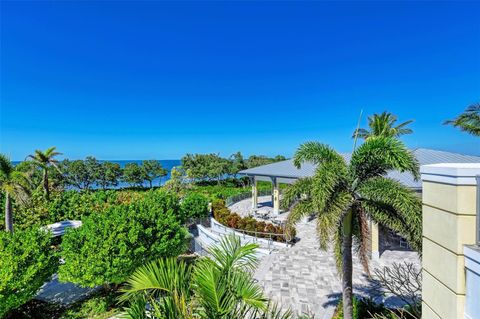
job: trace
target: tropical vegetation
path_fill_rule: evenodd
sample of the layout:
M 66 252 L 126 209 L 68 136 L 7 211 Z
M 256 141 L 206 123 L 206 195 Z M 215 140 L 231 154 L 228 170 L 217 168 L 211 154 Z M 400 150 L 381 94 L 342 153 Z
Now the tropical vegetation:
M 239 171 L 249 168 L 284 160 L 287 159 L 283 156 L 279 155 L 273 158 L 265 157 L 267 156 L 251 155 L 248 159 L 244 159 L 243 155 L 239 152 L 231 155 L 230 158 L 223 158 L 218 155 L 213 153 L 209 154 L 187 154 L 181 159 L 182 167 L 186 174 L 187 178 L 195 182 L 202 181 L 215 181 L 219 184 L 224 180 L 226 176 L 236 176 Z
M 394 137 L 400 137 L 398 136 L 414 133 L 410 128 L 406 127 L 413 122 L 413 120 L 409 120 L 396 125 L 398 119 L 396 115 L 386 111 L 380 114 L 374 114 L 368 117 L 368 129 L 360 128 L 354 131 L 353 138 L 358 138 L 367 139 L 375 136 Z
M 107 287 L 112 284 L 121 284 L 139 266 L 157 258 L 177 256 L 185 251 L 188 232 L 182 225 L 179 201 L 177 195 L 163 191 L 150 192 L 142 200 L 132 202 L 128 205 L 119 205 L 111 206 L 101 214 L 93 214 L 83 220 L 83 226 L 76 229 L 69 229 L 63 238 L 61 246 L 61 255 L 64 262 L 59 268 L 59 276 L 60 280 L 74 283 L 88 287 L 103 285 Z
M 273 223 L 269 222 L 260 221 L 251 216 L 243 217 L 236 213 L 231 212 L 229 208 L 225 206 L 225 202 L 222 200 L 217 200 L 212 204 L 213 211 L 213 215 L 216 221 L 228 227 L 251 236 L 271 239 L 280 242 L 290 242 L 295 239 L 296 231 L 295 227 L 289 225 L 286 227 L 278 225 L 274 225 Z
M 58 159 L 54 158 L 62 154 L 56 151 L 56 147 L 50 147 L 45 151 L 35 150 L 34 154 L 28 156 L 33 162 L 36 165 L 43 171 L 43 177 L 42 179 L 43 183 L 43 187 L 47 201 L 49 200 L 50 191 L 49 182 L 49 167 L 53 167 L 59 170 L 58 165 Z
M 123 293 L 121 300 L 127 303 L 123 318 L 141 319 L 152 318 L 187 319 L 199 318 L 212 319 L 273 319 L 290 318 L 290 312 L 283 313 L 270 305 L 264 295 L 261 288 L 254 280 L 252 274 L 258 263 L 255 253 L 257 244 L 249 244 L 242 246 L 239 239 L 235 237 L 227 237 L 216 246 L 211 247 L 208 257 L 202 257 L 192 263 L 181 259 L 173 258 L 156 260 L 137 269 L 128 280 L 122 289 Z
M 284 191 L 283 206 L 292 208 L 287 221 L 291 226 L 306 216 L 315 215 L 317 219 L 317 231 L 320 247 L 326 250 L 332 242 L 338 266 L 341 274 L 343 291 L 343 317 L 349 319 L 353 318 L 352 263 L 352 248 L 358 256 L 364 267 L 368 272 L 369 230 L 368 224 L 370 220 L 395 231 L 407 239 L 411 246 L 419 252 L 421 248 L 421 201 L 414 192 L 397 181 L 385 176 L 388 170 L 409 171 L 414 177 L 419 178 L 418 163 L 401 141 L 391 137 L 370 137 L 353 152 L 349 163 L 338 153 L 328 145 L 315 142 L 309 142 L 301 145 L 294 155 L 294 164 L 299 167 L 306 162 L 316 163 L 318 167 L 312 177 L 301 179 Z
M 51 246 L 51 235 L 46 231 L 37 227 L 26 230 L 18 230 L 13 233 L 9 232 L 0 232 L 0 318 L 2 318 L 11 310 L 19 307 L 32 298 L 36 294 L 38 290 L 52 275 L 56 271 L 58 264 L 58 259 L 54 251 Z
M 461 114 L 454 119 L 445 121 L 444 124 L 451 125 L 475 136 L 480 136 L 480 103 L 475 103 L 469 106 L 468 106 L 466 110 Z
M 238 240 L 230 238 L 211 250 L 210 257 L 188 260 L 177 257 L 187 251 L 188 226 L 195 220 L 209 216 L 209 203 L 213 202 L 213 215 L 220 223 L 246 233 L 251 232 L 280 241 L 295 239 L 295 223 L 308 214 L 316 216 L 320 247 L 325 249 L 332 243 L 342 276 L 343 288 L 342 317 L 352 319 L 357 302 L 352 293 L 352 250 L 356 251 L 368 272 L 368 221 L 372 220 L 402 235 L 414 249 L 421 250 L 421 228 L 420 201 L 414 193 L 384 174 L 389 170 L 407 171 L 418 177 L 418 165 L 412 155 L 396 137 L 411 133 L 408 121 L 397 125 L 395 115 L 385 112 L 369 117 L 369 130 L 359 129 L 353 134 L 366 140 L 353 153 L 349 164 L 329 145 L 312 142 L 301 145 L 293 159 L 297 167 L 308 161 L 319 165 L 314 176 L 302 179 L 284 190 L 283 207 L 291 207 L 287 228 L 232 213 L 225 205 L 225 198 L 244 193 L 249 179 L 236 177 L 241 170 L 282 160 L 283 156 L 270 157 L 253 155 L 245 159 L 239 151 L 225 159 L 216 154 L 188 154 L 182 158 L 182 165 L 171 170 L 169 180 L 163 187 L 154 187 L 157 180 L 168 173 L 156 159 L 128 164 L 122 168 L 119 164 L 88 157 L 83 160 L 58 160 L 55 146 L 43 151 L 38 150 L 25 161 L 14 166 L 6 156 L 0 156 L 0 202 L 5 205 L 5 226 L 10 232 L 16 227 L 15 233 L 1 233 L 0 240 L 0 305 L 0 317 L 8 312 L 14 317 L 21 312 L 18 308 L 33 297 L 39 286 L 58 270 L 59 279 L 90 287 L 103 285 L 106 296 L 98 296 L 71 308 L 59 310 L 66 319 L 100 311 L 111 313 L 113 307 L 112 298 L 120 285 L 127 281 L 123 289 L 124 315 L 133 318 L 289 318 L 291 313 L 282 313 L 269 303 L 251 275 L 256 264 L 255 245 L 241 246 Z M 62 239 L 51 243 L 50 235 L 40 226 L 68 219 L 82 220 L 82 227 L 68 230 Z M 271 189 L 270 183 L 258 182 L 258 190 Z M 10 295 L 28 283 L 30 288 Z M 35 313 L 36 302 L 28 305 Z M 130 188 L 118 188 L 126 182 Z M 13 252 L 23 252 L 16 257 Z M 18 269 L 24 267 L 25 275 Z M 58 265 L 59 257 L 64 263 Z
M 13 208 L 12 199 L 13 199 L 20 203 L 25 203 L 28 199 L 30 192 L 30 188 L 29 181 L 25 174 L 16 169 L 8 158 L 2 154 L 0 154 L 0 191 L 4 194 L 5 208 L 4 216 L 5 218 L 5 227 L 8 232 L 13 232 Z

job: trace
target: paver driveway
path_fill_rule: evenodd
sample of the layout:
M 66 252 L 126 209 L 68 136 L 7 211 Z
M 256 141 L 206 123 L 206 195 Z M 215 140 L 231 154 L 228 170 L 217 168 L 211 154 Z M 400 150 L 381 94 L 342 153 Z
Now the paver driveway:
M 341 281 L 337 274 L 333 253 L 323 251 L 318 248 L 318 243 L 315 232 L 315 221 L 296 225 L 300 241 L 293 247 L 276 251 L 262 260 L 254 276 L 261 285 L 269 298 L 279 303 L 284 308 L 291 308 L 295 314 L 313 314 L 315 319 L 331 318 L 335 306 L 341 293 Z M 401 251 L 386 251 L 378 261 L 372 261 L 370 265 L 371 269 L 391 264 L 393 262 L 406 261 L 420 263 L 416 253 Z M 372 295 L 373 283 L 364 272 L 357 258 L 354 259 L 354 293 L 362 295 Z

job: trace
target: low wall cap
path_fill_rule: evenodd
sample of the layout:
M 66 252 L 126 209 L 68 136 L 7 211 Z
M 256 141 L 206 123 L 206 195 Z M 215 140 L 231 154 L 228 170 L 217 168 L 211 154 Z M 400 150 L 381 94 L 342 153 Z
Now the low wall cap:
M 456 185 L 476 185 L 476 177 L 480 175 L 480 163 L 440 163 L 438 164 L 422 165 L 420 169 L 421 177 L 423 181 L 431 181 L 435 182 L 451 184 Z

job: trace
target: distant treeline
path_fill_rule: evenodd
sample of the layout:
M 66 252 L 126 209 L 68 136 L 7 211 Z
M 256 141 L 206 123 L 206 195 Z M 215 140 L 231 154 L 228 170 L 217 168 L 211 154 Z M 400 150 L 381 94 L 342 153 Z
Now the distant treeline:
M 145 160 L 140 163 L 128 163 L 122 168 L 118 163 L 107 161 L 100 161 L 90 155 L 83 160 L 72 160 L 66 159 L 53 166 L 48 166 L 48 177 L 51 188 L 73 188 L 84 190 L 99 188 L 106 189 L 118 187 L 120 183 L 126 183 L 131 187 L 141 187 L 147 182 L 151 188 L 157 179 L 168 175 L 168 170 L 163 168 L 159 160 Z M 228 158 L 223 158 L 216 154 L 187 154 L 181 160 L 181 166 L 175 168 L 177 173 L 193 182 L 217 181 L 219 183 L 226 177 L 237 177 L 239 171 L 249 168 L 267 164 L 287 159 L 283 156 L 269 157 L 258 155 L 253 155 L 245 159 L 241 153 L 237 152 Z M 32 184 L 40 185 L 44 178 L 44 170 L 34 162 L 27 160 L 17 164 L 16 169 L 27 174 Z
M 95 188 L 102 188 L 104 189 L 117 187 L 122 181 L 133 187 L 142 187 L 146 181 L 151 187 L 153 187 L 153 181 L 160 177 L 168 175 L 168 171 L 162 167 L 161 163 L 157 160 L 144 160 L 140 165 L 136 163 L 129 163 L 123 168 L 117 163 L 106 161 L 99 161 L 95 158 L 90 156 L 83 160 L 72 160 L 66 159 L 60 162 L 55 166 L 48 167 L 48 176 L 53 188 L 58 188 L 71 187 L 83 190 Z M 34 184 L 40 184 L 43 178 L 44 173 L 41 168 L 32 161 L 25 161 L 17 164 L 16 169 L 29 175 L 29 179 Z
M 210 181 L 214 180 L 220 183 L 226 176 L 237 177 L 238 172 L 242 170 L 268 164 L 275 162 L 286 160 L 285 156 L 278 155 L 273 158 L 259 155 L 253 155 L 245 159 L 241 153 L 237 152 L 228 158 L 223 158 L 218 155 L 213 153 L 207 154 L 186 154 L 181 160 L 182 164 L 182 168 L 187 178 L 195 182 L 202 181 Z

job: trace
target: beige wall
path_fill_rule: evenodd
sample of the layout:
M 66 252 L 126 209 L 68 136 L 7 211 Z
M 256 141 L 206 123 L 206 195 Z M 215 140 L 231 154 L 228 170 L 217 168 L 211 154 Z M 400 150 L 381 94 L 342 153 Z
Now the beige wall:
M 475 243 L 476 215 L 476 185 L 461 185 L 455 177 L 447 178 L 431 178 L 427 175 L 433 173 L 428 171 L 422 172 L 423 186 L 423 255 L 422 260 L 423 276 L 422 295 L 423 301 L 422 306 L 423 318 L 428 319 L 446 319 L 463 318 L 465 299 L 465 278 L 463 245 Z M 434 174 L 441 176 L 441 172 L 433 170 Z

